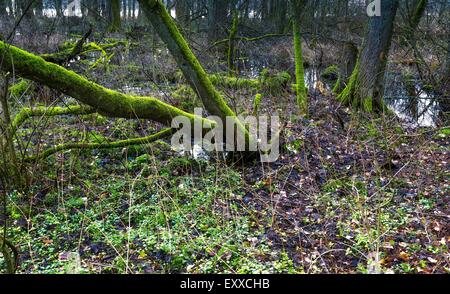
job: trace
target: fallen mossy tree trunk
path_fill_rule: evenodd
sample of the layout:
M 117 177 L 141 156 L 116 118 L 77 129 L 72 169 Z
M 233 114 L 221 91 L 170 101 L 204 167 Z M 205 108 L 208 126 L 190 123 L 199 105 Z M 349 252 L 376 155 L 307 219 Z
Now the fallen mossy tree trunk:
M 148 144 L 164 138 L 168 137 L 173 134 L 176 130 L 168 128 L 161 131 L 155 134 L 149 136 L 111 142 L 93 143 L 83 143 L 85 142 L 77 143 L 74 142 L 61 144 L 51 147 L 36 155 L 26 158 L 25 161 L 30 162 L 40 159 L 48 158 L 51 155 L 61 151 L 77 149 L 86 149 L 90 150 L 97 149 L 107 149 L 128 147 L 132 146 Z
M 184 116 L 188 118 L 193 122 L 195 117 L 193 114 L 186 112 L 152 97 L 146 97 L 130 95 L 111 90 L 90 81 L 74 72 L 53 63 L 47 62 L 42 58 L 18 48 L 0 41 L 0 64 L 1 70 L 8 72 L 12 72 L 24 78 L 40 83 L 74 98 L 83 103 L 90 106 L 100 113 L 106 116 L 133 119 L 149 119 L 170 126 L 173 118 L 180 116 Z
M 19 113 L 15 116 L 11 124 L 12 133 L 14 134 L 16 131 L 28 118 L 40 116 L 44 116 L 48 117 L 48 116 L 71 115 L 75 115 L 92 114 L 96 112 L 94 108 L 88 106 L 82 105 L 73 105 L 66 107 L 60 107 L 56 106 L 52 107 L 45 107 L 41 106 L 32 108 L 25 107 L 21 109 Z

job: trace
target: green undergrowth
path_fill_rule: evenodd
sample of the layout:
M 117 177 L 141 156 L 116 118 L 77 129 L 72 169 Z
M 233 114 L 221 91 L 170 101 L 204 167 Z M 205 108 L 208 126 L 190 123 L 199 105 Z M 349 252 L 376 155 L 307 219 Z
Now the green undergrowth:
M 291 75 L 287 72 L 272 72 L 268 69 L 264 69 L 260 75 L 260 80 L 262 88 L 265 92 L 273 96 L 279 96 L 284 94 L 288 88 L 292 79 Z
M 175 105 L 184 111 L 193 112 L 194 108 L 203 106 L 202 105 L 202 104 L 196 93 L 194 91 L 189 85 L 181 85 L 171 94 L 173 98 L 177 100 L 178 105 Z
M 328 67 L 322 72 L 321 76 L 325 81 L 326 82 L 332 85 L 332 92 L 336 94 L 338 94 L 342 89 L 342 76 L 339 69 L 337 65 L 332 65 Z
M 17 245 L 22 257 L 18 273 L 295 273 L 301 271 L 282 250 L 274 253 L 264 231 L 266 221 L 253 214 L 253 209 L 244 201 L 243 180 L 239 171 L 220 163 L 180 155 L 174 152 L 166 142 L 156 144 L 109 150 L 76 150 L 64 153 L 65 160 L 62 167 L 55 156 L 45 160 L 40 175 L 45 182 L 35 184 L 28 193 L 13 193 L 9 195 L 8 215 L 15 226 L 9 229 L 8 235 L 13 243 Z M 89 119 L 98 127 L 109 125 L 109 131 L 103 133 L 92 130 L 86 133 L 75 129 L 65 132 L 67 136 L 84 137 L 89 141 L 95 142 L 118 137 L 131 136 L 130 130 L 139 126 L 139 122 L 120 119 L 112 121 L 97 115 L 89 115 Z M 75 119 L 61 118 L 67 122 Z
M 34 89 L 33 83 L 25 79 L 19 79 L 18 81 L 9 87 L 9 91 L 11 95 L 17 99 L 21 98 L 24 95 L 28 92 L 32 92 Z
M 240 89 L 252 91 L 259 91 L 272 96 L 279 96 L 285 94 L 289 87 L 292 79 L 291 75 L 287 72 L 282 71 L 280 72 L 274 71 L 267 69 L 261 71 L 258 79 L 251 79 L 243 77 L 233 77 L 222 74 L 213 74 L 209 76 L 212 83 L 218 87 L 236 90 L 240 90 Z

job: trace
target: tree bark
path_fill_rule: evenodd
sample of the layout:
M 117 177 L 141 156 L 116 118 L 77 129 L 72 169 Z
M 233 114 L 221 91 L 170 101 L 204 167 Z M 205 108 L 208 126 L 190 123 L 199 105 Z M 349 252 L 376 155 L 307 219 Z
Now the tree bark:
M 235 55 L 236 51 L 235 44 L 235 39 L 238 29 L 239 19 L 239 15 L 237 11 L 233 9 L 233 18 L 228 41 L 228 48 L 227 61 L 229 73 L 230 76 L 234 76 L 236 72 L 235 63 Z
M 357 47 L 353 42 L 349 41 L 350 42 L 346 42 L 343 46 L 344 48 L 343 61 L 343 65 L 342 72 L 344 80 L 347 81 L 351 75 L 356 65 L 357 60 L 358 56 L 358 49 Z
M 393 33 L 393 26 L 398 6 L 398 0 L 386 0 L 381 2 L 381 16 L 375 16 L 370 18 L 368 26 L 368 30 L 363 50 L 347 86 L 337 98 L 345 103 L 369 112 L 373 111 L 379 112 L 384 110 L 383 98 L 384 92 L 385 71 Z
M 226 0 L 208 0 L 208 19 L 209 27 L 208 38 L 210 43 L 214 42 L 225 37 L 225 31 L 224 29 L 228 14 L 228 4 Z
M 20 171 L 13 139 L 12 126 L 8 104 L 8 97 L 9 77 L 1 75 L 0 87 L 1 91 L 0 96 L 0 152 L 3 158 L 0 158 L 3 162 L 3 167 L 6 173 L 7 178 L 15 189 L 23 189 L 26 185 L 26 181 Z
M 215 115 L 225 120 L 227 116 L 235 117 L 234 113 L 228 106 L 219 92 L 214 87 L 205 71 L 195 56 L 190 49 L 187 43 L 176 26 L 173 20 L 160 0 L 139 0 L 140 5 L 147 17 L 160 37 L 166 45 L 182 71 L 186 79 L 202 101 L 206 109 L 210 114 Z
M 111 17 L 112 15 L 111 24 L 111 30 L 112 32 L 116 32 L 120 31 L 121 27 L 121 13 L 120 15 L 121 5 L 120 0 L 110 0 L 111 2 Z
M 189 4 L 187 0 L 176 0 L 175 7 L 176 18 L 178 22 L 178 23 L 184 27 L 188 25 L 189 23 L 190 13 Z
M 103 87 L 90 81 L 83 77 L 58 65 L 48 62 L 41 58 L 18 48 L 0 41 L 0 67 L 2 71 L 8 72 L 12 72 L 24 78 L 40 83 L 74 98 L 83 103 L 92 107 L 98 112 L 104 115 L 112 117 L 149 119 L 170 126 L 173 118 L 180 115 L 188 117 L 194 123 L 195 116 L 163 102 L 153 97 L 144 97 L 129 95 L 114 91 Z M 204 120 L 202 121 L 210 123 L 209 121 Z
M 7 14 L 7 10 L 6 12 L 7 5 L 6 1 L 0 1 L 0 15 L 1 17 L 5 17 Z
M 297 97 L 296 99 L 301 115 L 307 115 L 308 111 L 307 92 L 305 83 L 304 72 L 303 58 L 302 49 L 302 45 L 300 31 L 300 22 L 302 11 L 306 4 L 306 0 L 291 0 L 292 2 L 293 20 L 292 18 L 293 26 L 294 43 L 295 59 L 296 81 L 296 93 Z
M 63 15 L 62 2 L 62 0 L 54 0 L 54 2 L 56 13 L 57 16 L 60 17 Z

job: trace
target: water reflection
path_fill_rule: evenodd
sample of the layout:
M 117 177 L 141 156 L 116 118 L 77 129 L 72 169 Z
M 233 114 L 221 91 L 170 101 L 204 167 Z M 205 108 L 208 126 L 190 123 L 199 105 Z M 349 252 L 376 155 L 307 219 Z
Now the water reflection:
M 425 90 L 418 78 L 410 78 L 406 79 L 401 73 L 395 72 L 387 73 L 386 79 L 385 98 L 384 98 L 388 106 L 401 118 L 415 127 L 435 127 L 439 112 L 439 104 L 433 92 Z

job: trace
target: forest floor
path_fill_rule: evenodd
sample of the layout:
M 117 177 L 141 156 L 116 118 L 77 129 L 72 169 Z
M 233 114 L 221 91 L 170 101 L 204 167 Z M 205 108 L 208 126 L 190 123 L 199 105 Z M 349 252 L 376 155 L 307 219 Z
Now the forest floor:
M 32 166 L 33 185 L 27 193 L 12 192 L 9 196 L 8 208 L 10 224 L 7 235 L 20 252 L 19 273 L 374 273 L 450 273 L 450 241 L 449 128 L 412 128 L 393 115 L 373 116 L 355 113 L 339 104 L 333 95 L 309 91 L 310 113 L 308 119 L 296 116 L 295 97 L 290 90 L 274 95 L 263 95 L 260 112 L 280 115 L 283 125 L 280 160 L 270 164 L 253 162 L 226 164 L 214 154 L 188 155 L 172 150 L 167 140 L 145 146 L 106 150 L 77 150 L 58 153 Z M 133 56 L 135 63 L 115 57 L 118 65 L 91 67 L 95 60 L 74 62 L 70 68 L 105 86 L 126 92 L 154 95 L 177 106 L 190 109 L 199 104 L 191 92 L 180 86 L 175 64 L 165 57 L 146 55 L 152 40 Z M 147 121 L 104 118 L 99 115 L 30 119 L 18 133 L 31 151 L 70 141 L 98 142 L 139 137 L 154 133 L 160 127 Z M 237 113 L 251 113 L 254 93 L 246 89 L 220 89 Z M 270 46 L 272 58 L 281 58 L 286 63 L 273 62 L 292 71 L 292 56 L 288 42 L 279 47 Z M 39 103 L 52 104 L 41 99 L 55 94 L 39 87 L 29 87 L 27 97 L 41 97 Z M 71 99 L 56 96 L 61 102 L 72 103 Z M 172 76 L 163 84 L 160 77 L 165 75 Z
M 9 234 L 20 253 L 20 272 L 47 273 L 73 272 L 90 273 L 363 273 L 371 272 L 412 273 L 450 273 L 449 146 L 449 129 L 408 129 L 397 119 L 390 116 L 374 118 L 358 114 L 340 106 L 333 97 L 311 92 L 310 119 L 286 117 L 280 159 L 272 164 L 251 163 L 227 165 L 213 156 L 195 158 L 175 152 L 165 142 L 119 150 L 65 152 L 52 157 L 35 167 L 39 179 L 28 194 L 12 193 L 10 200 L 10 214 L 13 221 Z M 133 137 L 153 132 L 153 128 L 147 122 L 112 119 L 92 115 L 85 117 L 63 117 L 46 126 L 46 137 L 34 138 L 44 144 L 58 143 L 82 137 L 94 141 L 104 137 L 113 138 Z M 278 109 L 281 114 L 294 105 L 294 96 L 286 91 L 285 100 L 265 98 L 264 109 Z M 33 123 L 29 121 L 20 135 L 31 138 Z

